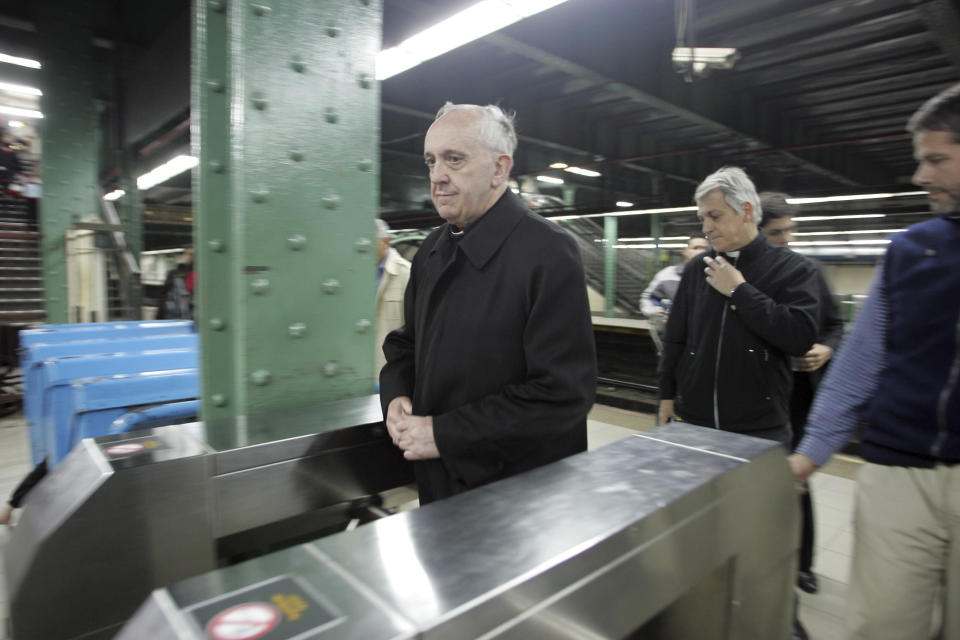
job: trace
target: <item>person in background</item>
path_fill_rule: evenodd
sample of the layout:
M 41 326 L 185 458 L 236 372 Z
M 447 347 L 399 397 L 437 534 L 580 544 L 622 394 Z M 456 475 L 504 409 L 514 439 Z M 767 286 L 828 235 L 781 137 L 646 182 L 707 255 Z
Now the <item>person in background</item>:
M 22 166 L 16 152 L 13 148 L 14 142 L 14 136 L 6 130 L 0 134 L 0 193 L 5 192 L 16 176 L 22 170 Z
M 167 273 L 163 287 L 157 315 L 157 319 L 193 319 L 193 288 L 195 281 L 195 273 L 193 269 L 193 248 L 187 247 L 182 253 L 176 266 Z
M 667 322 L 670 304 L 676 295 L 684 265 L 695 256 L 709 248 L 709 242 L 703 236 L 693 236 L 688 240 L 687 247 L 682 250 L 683 261 L 679 264 L 671 265 L 660 270 L 653 278 L 641 295 L 640 302 L 641 311 L 651 322 L 656 330 L 661 333 Z
M 391 237 L 388 225 L 382 219 L 377 219 L 377 251 L 378 259 L 376 301 L 375 375 L 379 378 L 379 373 L 386 362 L 382 347 L 388 333 L 402 326 L 404 321 L 403 308 L 404 295 L 410 275 L 411 263 L 402 257 L 397 250 L 390 247 Z
M 804 482 L 860 429 L 860 453 L 866 462 L 857 472 L 854 521 L 854 543 L 847 607 L 847 627 L 850 639 L 879 640 L 926 638 L 960 640 L 960 84 L 955 84 L 921 106 L 908 122 L 918 166 L 912 182 L 926 191 L 937 216 L 893 236 L 865 303 L 818 390 L 806 426 L 806 434 L 788 460 L 797 478 Z
M 444 223 L 426 238 L 414 258 L 404 303 L 404 325 L 387 336 L 383 348 L 387 362 L 380 374 L 381 400 L 387 429 L 406 459 L 414 462 L 421 504 L 435 501 L 587 450 L 586 417 L 595 396 L 597 375 L 595 346 L 583 265 L 575 241 L 559 226 L 530 211 L 507 186 L 517 140 L 513 122 L 498 106 L 445 104 L 424 137 L 424 158 L 429 174 L 432 201 Z
M 793 387 L 790 399 L 790 422 L 793 432 L 792 447 L 797 446 L 804 434 L 804 428 L 815 391 L 833 354 L 843 338 L 844 323 L 833 297 L 831 290 L 818 266 L 818 274 L 820 313 L 818 319 L 818 340 L 805 355 L 794 359 Z M 763 192 L 759 194 L 763 212 L 760 228 L 771 244 L 788 248 L 796 223 L 792 221 L 796 207 L 787 201 L 788 194 L 773 192 Z M 797 585 L 808 593 L 816 593 L 818 589 L 818 580 L 812 569 L 815 544 L 814 518 L 811 493 L 809 489 L 801 494 L 801 546 L 799 551 Z

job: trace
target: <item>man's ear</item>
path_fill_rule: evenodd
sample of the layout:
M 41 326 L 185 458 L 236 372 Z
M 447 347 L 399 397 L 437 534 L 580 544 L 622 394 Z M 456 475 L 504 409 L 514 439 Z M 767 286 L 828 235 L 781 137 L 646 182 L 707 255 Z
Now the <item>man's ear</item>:
M 746 220 L 753 222 L 754 207 L 750 201 L 746 201 L 741 204 L 743 212 L 742 214 Z
M 491 187 L 498 187 L 507 181 L 513 168 L 513 158 L 506 154 L 501 154 L 495 157 L 495 170 L 492 178 Z

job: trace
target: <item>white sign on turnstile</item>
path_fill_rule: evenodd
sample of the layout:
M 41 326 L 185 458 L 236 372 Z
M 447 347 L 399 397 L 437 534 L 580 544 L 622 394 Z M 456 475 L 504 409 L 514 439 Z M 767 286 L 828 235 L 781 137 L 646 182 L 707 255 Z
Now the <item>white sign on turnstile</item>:
M 141 451 L 145 448 L 143 444 L 137 443 L 123 443 L 121 444 L 113 445 L 104 449 L 107 454 L 112 456 L 127 455 Z
M 269 604 L 260 602 L 253 602 L 234 606 L 214 616 L 207 625 L 206 632 L 209 638 L 213 640 L 255 640 L 262 637 L 277 627 L 281 620 L 281 615 L 277 608 Z

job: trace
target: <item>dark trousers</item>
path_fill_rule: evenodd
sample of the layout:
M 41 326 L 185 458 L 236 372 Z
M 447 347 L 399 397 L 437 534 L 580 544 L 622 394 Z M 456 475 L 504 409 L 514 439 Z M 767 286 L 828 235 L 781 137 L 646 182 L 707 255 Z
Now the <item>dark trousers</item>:
M 792 451 L 798 445 L 804 434 L 804 428 L 813 399 L 815 390 L 811 382 L 809 374 L 802 372 L 795 372 L 793 389 L 790 402 L 791 422 L 793 433 Z M 800 571 L 811 571 L 814 549 L 814 520 L 811 493 L 808 484 L 807 491 L 800 496 L 801 510 L 801 545 L 799 550 L 798 567 Z

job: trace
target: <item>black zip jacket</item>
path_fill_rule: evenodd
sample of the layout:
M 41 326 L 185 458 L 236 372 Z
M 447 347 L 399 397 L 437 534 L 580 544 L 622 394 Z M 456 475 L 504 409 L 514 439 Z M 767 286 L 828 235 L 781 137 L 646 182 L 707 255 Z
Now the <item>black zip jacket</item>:
M 787 249 L 770 244 L 761 233 L 734 257 L 720 254 L 740 271 L 746 280 L 729 298 L 706 283 L 704 256 L 717 257 L 713 249 L 687 262 L 673 305 L 666 330 L 660 380 L 660 399 L 675 399 L 674 412 L 688 423 L 737 432 L 748 432 L 787 425 L 789 418 L 788 408 L 792 381 L 791 356 L 800 356 L 808 351 L 817 339 L 819 311 L 818 269 L 807 259 Z

